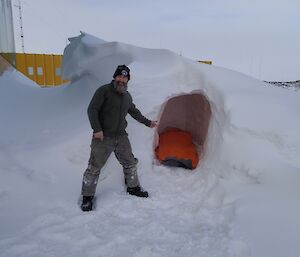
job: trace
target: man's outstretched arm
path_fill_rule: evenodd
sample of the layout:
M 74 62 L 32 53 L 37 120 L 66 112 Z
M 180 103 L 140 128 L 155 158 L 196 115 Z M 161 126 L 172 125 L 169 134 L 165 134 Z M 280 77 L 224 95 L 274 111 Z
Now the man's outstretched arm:
M 133 118 L 141 123 L 145 124 L 147 126 L 152 128 L 156 126 L 156 122 L 154 121 L 152 121 L 143 116 L 140 111 L 136 108 L 136 107 L 132 102 L 130 109 L 129 108 L 128 112 Z

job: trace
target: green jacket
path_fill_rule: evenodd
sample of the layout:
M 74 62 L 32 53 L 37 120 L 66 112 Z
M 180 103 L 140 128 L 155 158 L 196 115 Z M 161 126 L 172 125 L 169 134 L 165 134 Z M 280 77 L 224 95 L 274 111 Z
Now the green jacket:
M 102 86 L 97 89 L 89 105 L 87 110 L 90 123 L 94 133 L 98 132 L 103 131 L 104 136 L 115 136 L 127 134 L 125 130 L 127 126 L 126 116 L 128 112 L 133 118 L 149 127 L 151 123 L 151 121 L 144 117 L 141 113 L 135 106 L 133 103 L 131 95 L 128 91 L 123 94 L 118 93 L 115 89 L 112 82 Z

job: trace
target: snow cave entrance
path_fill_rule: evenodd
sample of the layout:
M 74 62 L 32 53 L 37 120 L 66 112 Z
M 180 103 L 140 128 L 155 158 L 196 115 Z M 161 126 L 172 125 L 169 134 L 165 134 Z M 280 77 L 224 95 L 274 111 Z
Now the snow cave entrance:
M 195 169 L 199 163 L 203 153 L 208 132 L 208 129 L 211 116 L 211 110 L 209 102 L 203 94 L 199 93 L 194 93 L 190 94 L 180 95 L 169 99 L 162 108 L 162 109 L 157 130 L 157 145 L 155 149 L 156 158 L 158 159 L 160 163 L 167 166 L 180 167 L 191 169 Z

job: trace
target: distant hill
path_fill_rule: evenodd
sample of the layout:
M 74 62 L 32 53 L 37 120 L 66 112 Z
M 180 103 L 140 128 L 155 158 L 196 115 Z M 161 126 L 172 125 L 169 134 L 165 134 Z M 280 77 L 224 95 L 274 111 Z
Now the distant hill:
M 296 80 L 298 81 L 282 82 L 274 82 L 264 81 L 264 82 L 277 86 L 287 88 L 292 88 L 298 90 L 300 89 L 300 80 Z

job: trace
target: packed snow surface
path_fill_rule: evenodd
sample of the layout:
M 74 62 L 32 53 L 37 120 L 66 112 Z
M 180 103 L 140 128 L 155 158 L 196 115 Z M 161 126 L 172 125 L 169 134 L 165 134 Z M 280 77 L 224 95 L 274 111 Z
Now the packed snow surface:
M 222 256 L 250 257 L 298 257 L 300 252 L 299 236 L 300 226 L 300 123 L 299 119 L 300 99 L 299 92 L 268 86 L 263 82 L 233 71 L 194 62 L 167 50 L 142 48 L 117 42 L 107 42 L 83 33 L 71 40 L 64 53 L 63 74 L 73 82 L 58 88 L 40 88 L 14 70 L 6 71 L 0 78 L 0 115 L 1 119 L 0 148 L 0 252 L 3 257 L 48 257 L 56 256 L 82 257 L 135 256 L 142 257 Z M 135 156 L 139 159 L 138 171 L 142 187 L 149 191 L 150 199 L 140 199 L 126 194 L 121 167 L 112 154 L 101 174 L 96 196 L 96 210 L 84 214 L 79 207 L 82 174 L 87 166 L 92 132 L 87 118 L 86 109 L 93 94 L 98 87 L 111 81 L 113 72 L 118 64 L 127 64 L 131 70 L 129 89 L 136 105 L 147 118 L 154 120 L 159 120 L 163 105 L 170 98 L 181 94 L 200 93 L 205 95 L 210 103 L 212 112 L 205 152 L 198 168 L 192 171 L 158 165 L 154 156 L 156 131 L 146 127 L 128 116 L 128 132 Z

